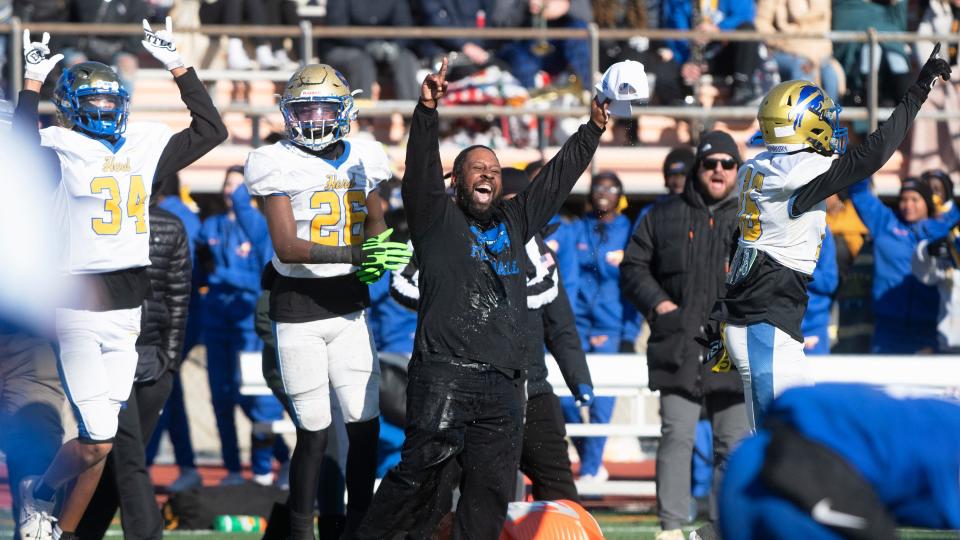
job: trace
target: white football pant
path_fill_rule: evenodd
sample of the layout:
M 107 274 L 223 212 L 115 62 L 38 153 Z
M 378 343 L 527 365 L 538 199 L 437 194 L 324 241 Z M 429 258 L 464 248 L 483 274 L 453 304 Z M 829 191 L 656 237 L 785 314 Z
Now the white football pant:
M 299 323 L 274 323 L 278 364 L 285 391 L 295 413 L 294 423 L 300 428 L 309 431 L 317 431 L 327 428 L 331 422 L 330 388 L 334 391 L 342 410 L 344 421 L 348 423 L 368 421 L 379 415 L 379 386 L 380 368 L 372 336 L 367 325 L 364 311 L 358 311 L 342 317 Z
M 748 419 L 754 432 L 775 398 L 788 388 L 811 384 L 808 378 L 803 345 L 778 328 L 768 323 L 756 323 L 748 326 L 724 325 L 723 338 L 727 353 L 741 375 L 743 382 Z
M 87 442 L 109 442 L 117 433 L 119 411 L 131 392 L 138 360 L 135 344 L 140 332 L 141 308 L 137 308 L 106 311 L 94 311 L 63 309 L 56 309 L 56 329 L 59 347 L 58 364 L 64 389 L 77 417 L 80 440 Z

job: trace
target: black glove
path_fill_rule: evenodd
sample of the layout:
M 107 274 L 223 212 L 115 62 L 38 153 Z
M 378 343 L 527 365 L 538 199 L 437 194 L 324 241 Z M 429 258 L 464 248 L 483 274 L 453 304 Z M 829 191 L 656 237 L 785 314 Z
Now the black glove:
M 706 348 L 706 353 L 703 357 L 703 364 L 708 367 L 714 372 L 726 372 L 731 370 L 731 361 L 725 347 L 722 337 L 722 333 L 721 326 L 712 320 L 705 329 L 705 335 L 696 337 L 695 341 L 702 346 Z
M 929 243 L 927 247 L 928 254 L 932 257 L 937 258 L 949 258 L 950 254 L 949 250 L 948 239 L 945 238 L 938 241 Z
M 941 44 L 937 43 L 930 57 L 922 67 L 918 76 L 917 82 L 926 89 L 932 89 L 933 85 L 939 78 L 945 81 L 950 79 L 951 68 L 948 62 L 938 56 L 940 50 Z
M 635 344 L 631 341 L 627 340 L 621 340 L 619 346 L 618 353 L 634 353 L 636 352 L 635 348 Z

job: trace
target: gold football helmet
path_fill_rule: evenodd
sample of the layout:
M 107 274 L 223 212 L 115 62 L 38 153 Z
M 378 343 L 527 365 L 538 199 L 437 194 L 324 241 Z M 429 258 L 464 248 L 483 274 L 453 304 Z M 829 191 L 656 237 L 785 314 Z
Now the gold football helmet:
M 320 150 L 341 139 L 349 133 L 351 121 L 358 117 L 352 96 L 361 90 L 351 92 L 349 85 L 342 74 L 327 64 L 312 64 L 303 67 L 296 71 L 289 80 L 280 101 L 280 109 L 285 121 L 286 135 L 291 141 L 313 150 Z
M 758 119 L 760 126 L 760 134 L 769 151 L 779 153 L 791 152 L 808 148 L 825 155 L 841 154 L 846 150 L 847 130 L 839 125 L 839 114 L 841 109 L 822 89 L 812 82 L 801 80 L 793 80 L 781 83 L 773 88 L 762 101 L 758 113 Z
M 97 62 L 83 62 L 64 69 L 55 86 L 53 99 L 61 126 L 68 128 L 76 127 L 93 137 L 102 138 L 117 138 L 125 132 L 129 106 L 129 95 L 115 71 L 107 65 Z

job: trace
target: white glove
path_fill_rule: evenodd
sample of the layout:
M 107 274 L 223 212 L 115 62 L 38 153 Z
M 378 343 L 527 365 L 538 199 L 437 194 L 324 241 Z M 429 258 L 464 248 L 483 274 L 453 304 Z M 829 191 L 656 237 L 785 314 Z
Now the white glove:
M 48 58 L 50 51 L 48 45 L 50 38 L 49 33 L 44 32 L 41 42 L 31 42 L 30 37 L 30 31 L 26 28 L 23 33 L 23 44 L 25 64 L 25 78 L 43 83 L 58 62 L 64 58 L 63 54 L 58 54 Z
M 149 53 L 165 66 L 166 70 L 171 70 L 185 66 L 173 40 L 171 17 L 167 16 L 165 23 L 166 29 L 154 32 L 145 18 L 143 21 L 143 25 L 145 36 L 142 43 Z

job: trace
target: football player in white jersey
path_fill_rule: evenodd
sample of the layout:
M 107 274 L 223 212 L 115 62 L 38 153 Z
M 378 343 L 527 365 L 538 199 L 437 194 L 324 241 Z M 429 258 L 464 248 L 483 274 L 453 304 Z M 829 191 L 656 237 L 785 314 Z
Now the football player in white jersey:
M 722 345 L 716 341 L 711 349 L 719 359 L 717 369 L 729 368 L 729 362 L 721 356 L 724 348 L 742 376 L 749 420 L 754 429 L 775 397 L 788 387 L 806 383 L 801 325 L 807 302 L 807 286 L 815 269 L 825 228 L 825 198 L 877 172 L 898 148 L 936 79 L 950 79 L 950 66 L 938 56 L 939 44 L 920 72 L 918 78 L 884 124 L 853 150 L 845 153 L 846 129 L 839 127 L 839 108 L 821 88 L 809 81 L 785 81 L 771 90 L 762 102 L 757 116 L 766 150 L 742 165 L 737 178 L 740 186 L 740 237 L 727 280 L 727 291 L 714 308 L 713 319 L 721 322 Z
M 155 179 L 168 177 L 208 152 L 227 137 L 226 128 L 195 71 L 185 68 L 175 45 L 169 16 L 164 30 L 153 32 L 145 20 L 143 46 L 170 71 L 193 118 L 189 127 L 175 134 L 165 124 L 127 122 L 129 97 L 114 70 L 102 63 L 84 62 L 63 70 L 53 92 L 60 125 L 38 130 L 39 89 L 62 55 L 50 56 L 47 32 L 41 42 L 31 42 L 29 31 L 24 31 L 25 81 L 15 114 L 14 127 L 23 139 L 37 145 L 49 164 L 48 172 L 54 181 L 51 219 L 56 220 L 60 242 L 59 270 L 89 294 L 56 310 L 58 361 L 64 389 L 73 407 L 79 425 L 79 437 L 65 443 L 43 476 L 25 479 L 20 488 L 25 498 L 19 521 L 23 539 L 71 538 L 95 488 L 117 429 L 119 411 L 131 391 L 138 356 L 134 346 L 140 330 L 141 306 L 149 286 L 145 268 L 150 262 L 147 206 Z M 53 516 L 55 493 L 75 479 L 75 484 L 64 499 L 57 521 Z
M 380 142 L 344 139 L 356 114 L 350 86 L 340 73 L 328 65 L 305 65 L 291 76 L 279 103 L 286 127 L 286 140 L 254 150 L 246 161 L 245 180 L 251 194 L 265 197 L 264 209 L 275 251 L 272 263 L 278 274 L 270 297 L 270 317 L 274 324 L 279 369 L 297 428 L 297 444 L 291 460 L 289 509 L 291 518 L 291 539 L 313 539 L 313 511 L 330 414 L 331 387 L 342 409 L 349 441 L 346 476 L 348 502 L 345 538 L 357 527 L 372 499 L 376 468 L 376 452 L 379 429 L 379 363 L 363 310 L 370 305 L 367 283 L 380 278 L 386 270 L 400 270 L 410 258 L 410 252 L 404 243 L 389 242 L 377 185 L 392 177 L 389 160 Z

